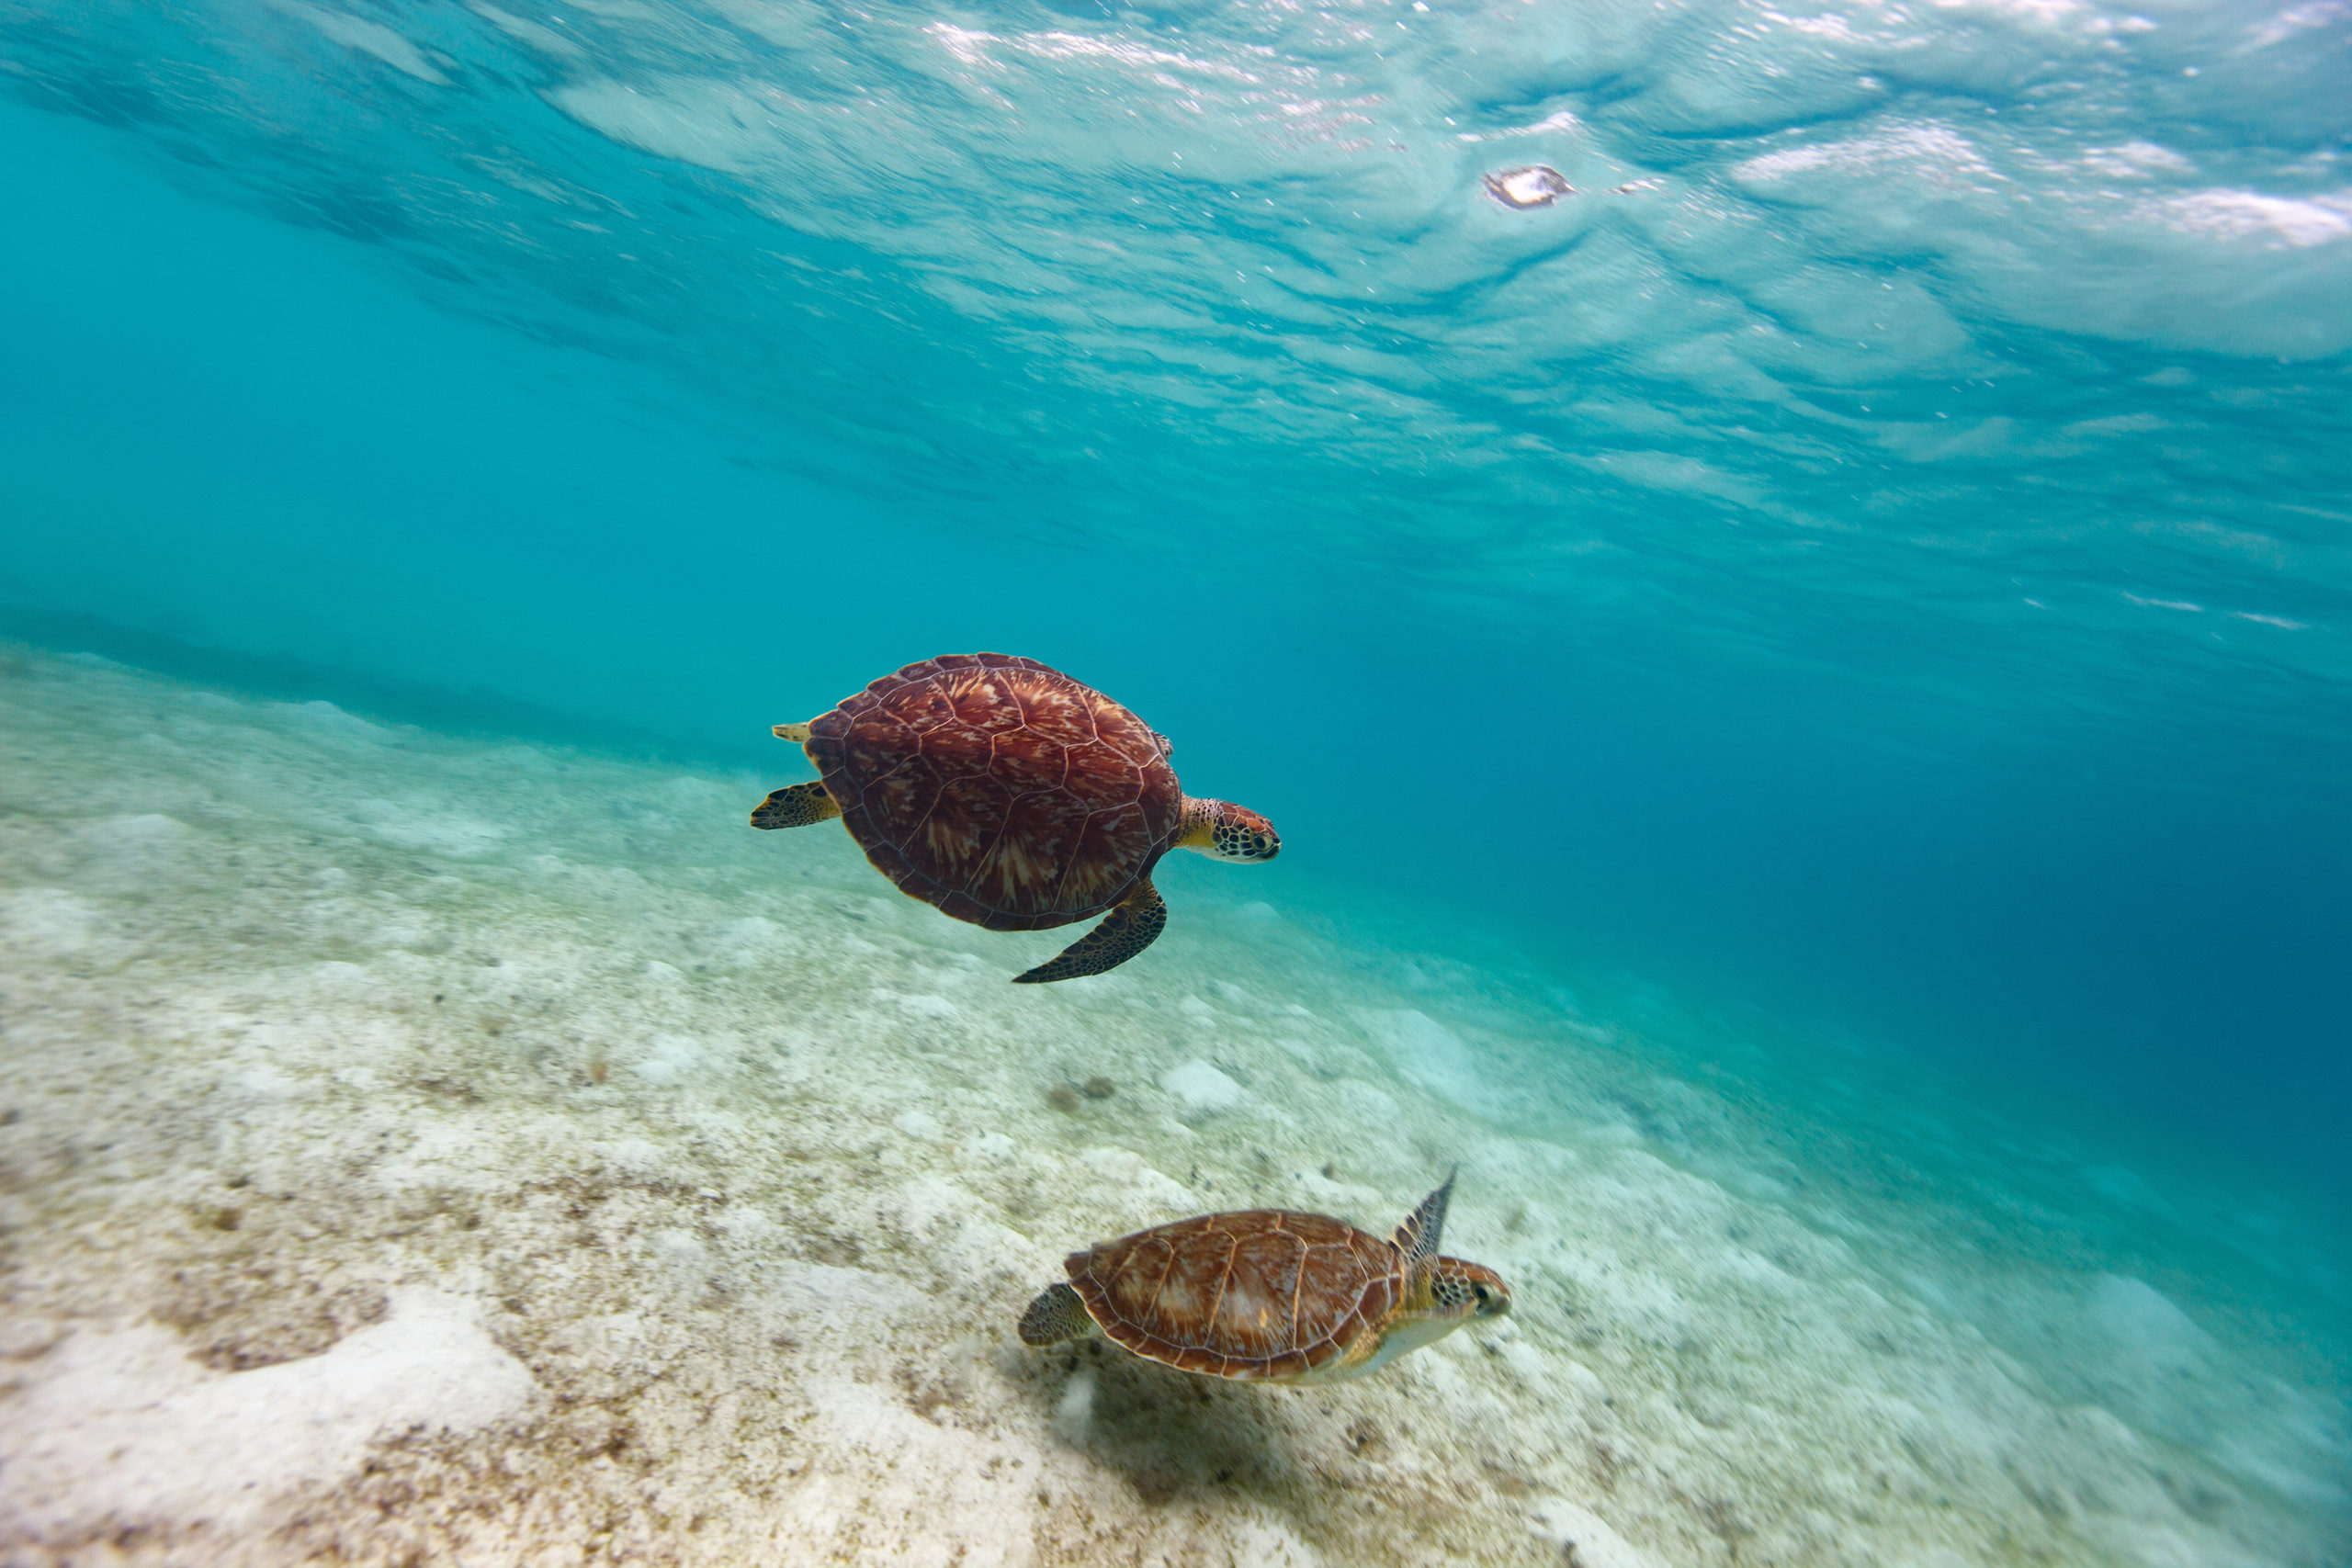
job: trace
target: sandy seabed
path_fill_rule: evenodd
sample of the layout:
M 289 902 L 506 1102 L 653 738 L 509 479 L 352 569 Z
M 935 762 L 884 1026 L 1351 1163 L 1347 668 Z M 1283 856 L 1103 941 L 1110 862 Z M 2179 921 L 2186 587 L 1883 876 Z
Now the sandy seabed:
M 2081 1239 L 2180 1208 L 2131 1172 L 1968 1136 L 1865 1092 L 1802 1124 L 1732 1077 L 1668 1068 L 1653 1042 L 1454 960 L 1349 944 L 1286 897 L 1280 868 L 1171 873 L 1170 934 L 1115 975 L 1047 988 L 1005 984 L 1069 933 L 994 938 L 898 897 L 834 827 L 759 835 L 743 819 L 771 779 L 754 782 L 368 722 L 332 706 L 228 696 L 94 660 L 17 650 L 0 672 L 0 1562 L 1492 1564 L 2328 1568 L 2348 1553 L 2341 1350 L 2255 1292 L 2185 1304 Z M 1383 1233 L 1459 1161 L 1447 1249 L 1501 1269 L 1519 1307 L 1357 1384 L 1299 1392 L 1191 1379 L 1106 1348 L 1031 1353 L 1012 1324 L 1073 1246 L 1208 1209 L 1273 1205 L 1330 1212 Z M 2299 1284 L 2341 1289 L 2333 1261 L 2264 1218 L 2223 1227 Z M 2000 1171 L 2083 1169 L 2079 1218 Z M 1921 1179 L 1932 1156 L 1972 1176 Z

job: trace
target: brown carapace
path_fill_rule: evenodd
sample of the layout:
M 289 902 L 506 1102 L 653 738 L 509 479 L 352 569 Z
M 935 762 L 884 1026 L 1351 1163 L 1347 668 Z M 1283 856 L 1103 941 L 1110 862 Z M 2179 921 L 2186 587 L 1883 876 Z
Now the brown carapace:
M 1129 1351 L 1188 1371 L 1242 1380 L 1313 1385 L 1359 1377 L 1473 1319 L 1498 1317 L 1510 1310 L 1510 1290 L 1493 1270 L 1436 1251 L 1452 1177 L 1385 1241 L 1329 1216 L 1272 1209 L 1216 1213 L 1176 1222 L 1073 1253 L 1064 1262 L 1069 1281 L 1051 1286 L 1032 1302 L 1019 1325 L 1023 1341 L 1040 1348 L 1102 1333 Z
M 992 652 L 927 659 L 878 680 L 808 724 L 775 726 L 778 737 L 801 741 L 821 780 L 775 791 L 751 817 L 755 828 L 797 827 L 839 816 L 876 867 L 904 892 L 955 918 L 997 931 L 1042 931 L 1111 912 L 1103 923 L 1056 958 L 1016 977 L 1030 984 L 1103 972 L 1141 952 L 1165 926 L 1166 909 L 1149 877 L 1160 856 L 1180 846 L 1229 861 L 1264 862 L 1279 852 L 1280 838 L 1261 816 L 1225 802 L 1185 797 L 1168 761 L 1172 745 L 1116 701 L 1035 660 Z

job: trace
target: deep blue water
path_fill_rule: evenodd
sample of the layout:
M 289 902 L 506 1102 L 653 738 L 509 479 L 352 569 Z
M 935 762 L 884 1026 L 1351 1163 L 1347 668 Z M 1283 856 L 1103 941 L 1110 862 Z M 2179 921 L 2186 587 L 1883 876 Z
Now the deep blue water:
M 1955 1068 L 1985 1096 L 2147 1156 L 2253 1173 L 2340 1206 L 2352 1184 L 2342 1126 L 2352 1075 L 2352 14 L 2337 4 L 1577 5 L 1023 6 L 49 4 L 0 5 L 0 627 L 22 638 L 458 725 L 531 729 L 784 775 L 767 724 L 805 716 L 903 660 L 972 647 L 1033 654 L 1115 694 L 1176 739 L 1185 782 L 1273 815 L 1295 874 L 1417 903 L 1437 944 L 1471 920 L 1562 964 L 1638 970 Z M 1480 175 L 1541 161 L 1577 187 L 1550 209 L 1506 210 Z

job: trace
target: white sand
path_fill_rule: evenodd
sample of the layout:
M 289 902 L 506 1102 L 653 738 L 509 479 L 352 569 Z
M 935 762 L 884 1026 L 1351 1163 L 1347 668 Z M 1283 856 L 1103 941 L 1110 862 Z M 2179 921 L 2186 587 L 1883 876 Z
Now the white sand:
M 899 897 L 834 828 L 759 835 L 742 818 L 773 780 L 728 780 L 366 723 L 325 705 L 236 701 L 92 661 L 19 654 L 0 672 L 0 1551 L 10 1562 L 1536 1563 L 1928 1568 L 1979 1563 L 2324 1566 L 2346 1560 L 2346 1438 L 2335 1348 L 2291 1317 L 2177 1299 L 2131 1250 L 2011 1245 L 2166 1201 L 2131 1171 L 2089 1167 L 2067 1199 L 1987 1173 L 2064 1161 L 1989 1148 L 1864 1089 L 1840 1122 L 1788 1122 L 1747 1080 L 1677 1072 L 1615 1022 L 1571 1016 L 1456 962 L 1337 945 L 1285 904 L 1281 870 L 1170 872 L 1170 931 L 1146 958 L 1103 979 L 1038 988 L 1006 984 L 1057 937 L 992 938 Z M 1107 1349 L 1036 1356 L 1011 1330 L 1071 1247 L 1206 1208 L 1276 1202 L 1388 1227 L 1456 1160 L 1463 1166 L 1447 1248 L 1503 1270 L 1521 1309 L 1352 1386 L 1294 1393 L 1189 1380 Z M 1940 1150 L 1977 1174 L 1932 1192 L 1894 1178 Z M 1114 1094 L 1047 1096 L 1102 1075 Z

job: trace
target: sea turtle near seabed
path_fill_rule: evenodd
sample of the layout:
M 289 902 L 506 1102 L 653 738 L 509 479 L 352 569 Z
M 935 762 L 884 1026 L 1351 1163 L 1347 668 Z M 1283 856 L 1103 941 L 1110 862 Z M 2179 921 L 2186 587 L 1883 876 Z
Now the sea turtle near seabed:
M 996 931 L 1044 931 L 1110 912 L 1097 928 L 1053 959 L 1015 976 L 1016 983 L 1053 982 L 1104 972 L 1136 955 L 1161 932 L 1168 914 L 1150 874 L 1169 849 L 1186 848 L 1219 860 L 1255 864 L 1275 858 L 1281 840 L 1265 817 L 1227 802 L 1185 796 L 1168 761 L 1172 744 L 1114 700 L 1034 660 L 986 652 L 926 659 L 877 680 L 811 722 L 774 726 L 777 738 L 800 742 L 821 779 L 774 791 L 750 817 L 752 827 L 781 829 L 840 818 L 875 866 L 903 891 L 950 916 Z
M 1483 1266 L 1438 1254 L 1439 1235 L 1453 1180 L 1451 1174 L 1385 1241 L 1327 1215 L 1270 1210 L 1214 1213 L 1162 1225 L 1072 1254 L 1064 1260 L 1069 1281 L 1049 1286 L 1029 1304 L 1018 1326 L 1023 1343 L 1042 1348 L 1102 1334 L 1131 1352 L 1191 1372 L 1243 1380 L 1309 1386 L 1359 1378 L 1473 1320 L 1497 1318 L 1510 1311 L 1510 1292 L 1497 1273 Z

